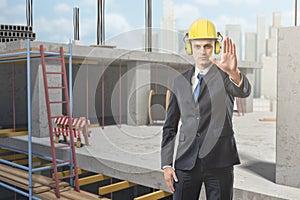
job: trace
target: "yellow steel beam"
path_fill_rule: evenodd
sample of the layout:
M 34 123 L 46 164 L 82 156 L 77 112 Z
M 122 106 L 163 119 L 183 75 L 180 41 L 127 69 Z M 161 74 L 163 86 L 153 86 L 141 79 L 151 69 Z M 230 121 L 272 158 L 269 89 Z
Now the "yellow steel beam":
M 163 198 L 168 196 L 172 194 L 171 193 L 163 191 L 164 190 L 158 190 L 160 191 L 156 191 L 142 196 L 134 198 L 134 200 L 155 200 Z
M 0 138 L 5 138 L 19 136 L 28 135 L 28 131 L 19 131 L 15 132 L 1 132 L 0 134 Z
M 62 178 L 63 177 L 71 175 L 70 174 L 70 170 L 65 171 L 59 172 L 58 173 L 58 178 Z M 83 169 L 78 168 L 77 170 L 78 174 L 78 175 L 90 172 Z M 52 174 L 52 178 L 54 178 L 54 174 Z M 74 175 L 74 171 L 73 169 L 73 173 Z
M 14 128 L 11 128 L 7 129 L 0 129 L 0 133 L 14 132 L 19 131 L 27 131 L 27 128 L 20 128 L 12 129 Z
M 41 165 L 35 166 L 32 167 L 34 168 L 38 168 L 42 167 L 49 166 L 53 165 L 52 161 L 51 163 L 46 163 Z
M 8 153 L 12 151 L 5 149 L 0 149 L 0 154 L 4 153 Z
M 99 195 L 103 195 L 117 191 L 131 187 L 136 185 L 137 184 L 126 181 L 122 181 L 117 183 L 116 183 L 105 186 L 99 187 L 98 192 Z
M 13 161 L 14 163 L 22 165 L 27 165 L 28 163 L 28 159 L 20 159 L 22 160 L 17 160 Z M 44 159 L 34 157 L 33 159 L 32 157 L 32 161 L 33 163 L 38 162 L 44 161 Z
M 106 176 L 102 174 L 96 174 L 98 175 L 94 175 L 82 178 L 79 179 L 79 186 L 81 186 L 97 182 L 105 180 L 111 178 L 108 176 Z
M 0 156 L 0 159 L 5 159 L 3 160 L 11 161 L 21 159 L 27 158 L 27 155 L 25 154 L 11 154 L 13 155 Z

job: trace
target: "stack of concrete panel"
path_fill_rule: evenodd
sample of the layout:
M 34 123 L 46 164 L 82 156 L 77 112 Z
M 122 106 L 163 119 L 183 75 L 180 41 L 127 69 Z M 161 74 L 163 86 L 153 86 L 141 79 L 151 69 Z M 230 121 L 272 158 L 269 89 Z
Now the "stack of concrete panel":
M 0 25 L 0 42 L 7 42 L 14 41 L 22 39 L 26 39 L 28 38 L 33 41 L 36 37 L 36 35 L 37 34 L 33 33 L 32 28 L 31 26 L 10 25 Z

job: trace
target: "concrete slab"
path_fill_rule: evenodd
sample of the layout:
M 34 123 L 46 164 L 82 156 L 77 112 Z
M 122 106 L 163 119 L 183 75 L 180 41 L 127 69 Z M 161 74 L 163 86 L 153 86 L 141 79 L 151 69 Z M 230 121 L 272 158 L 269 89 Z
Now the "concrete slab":
M 139 184 L 159 189 L 168 190 L 164 182 L 162 172 L 160 169 L 160 157 L 159 155 L 162 126 L 134 126 L 122 125 L 121 127 L 117 126 L 107 126 L 103 129 L 99 128 L 92 128 L 91 146 L 85 146 L 77 150 L 77 156 L 78 166 L 91 171 L 100 173 Z M 259 119 L 266 118 L 275 118 L 276 113 L 268 112 L 253 112 L 239 117 L 235 114 L 234 119 L 234 127 L 236 134 L 236 138 L 242 164 L 235 167 L 234 199 L 240 199 L 244 200 L 249 199 L 299 199 L 300 193 L 300 189 L 292 187 L 280 185 L 275 183 L 275 152 L 276 130 L 276 122 L 268 121 L 259 121 Z M 47 138 L 33 138 L 33 151 L 37 153 L 50 156 L 49 146 L 49 142 Z M 17 137 L 0 140 L 0 144 L 27 150 L 27 137 Z M 59 151 L 59 156 L 66 157 L 68 152 Z

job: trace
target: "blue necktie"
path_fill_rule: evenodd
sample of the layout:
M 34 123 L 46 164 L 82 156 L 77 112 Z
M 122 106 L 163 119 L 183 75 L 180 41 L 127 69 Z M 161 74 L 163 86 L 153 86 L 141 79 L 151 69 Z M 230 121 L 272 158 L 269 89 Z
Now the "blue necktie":
M 199 73 L 197 76 L 198 80 L 198 83 L 194 91 L 194 98 L 195 102 L 197 102 L 200 92 L 201 85 L 201 81 L 203 77 L 203 75 Z

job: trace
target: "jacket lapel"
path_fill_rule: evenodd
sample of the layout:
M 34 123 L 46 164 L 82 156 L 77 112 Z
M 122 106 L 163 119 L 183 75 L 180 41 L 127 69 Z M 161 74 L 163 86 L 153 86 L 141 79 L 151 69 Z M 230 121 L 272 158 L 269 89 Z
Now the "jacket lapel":
M 201 83 L 201 88 L 199 96 L 199 99 L 203 93 L 203 92 L 207 86 L 209 81 L 216 75 L 218 71 L 218 67 L 215 65 L 214 64 L 203 78 L 203 79 Z

